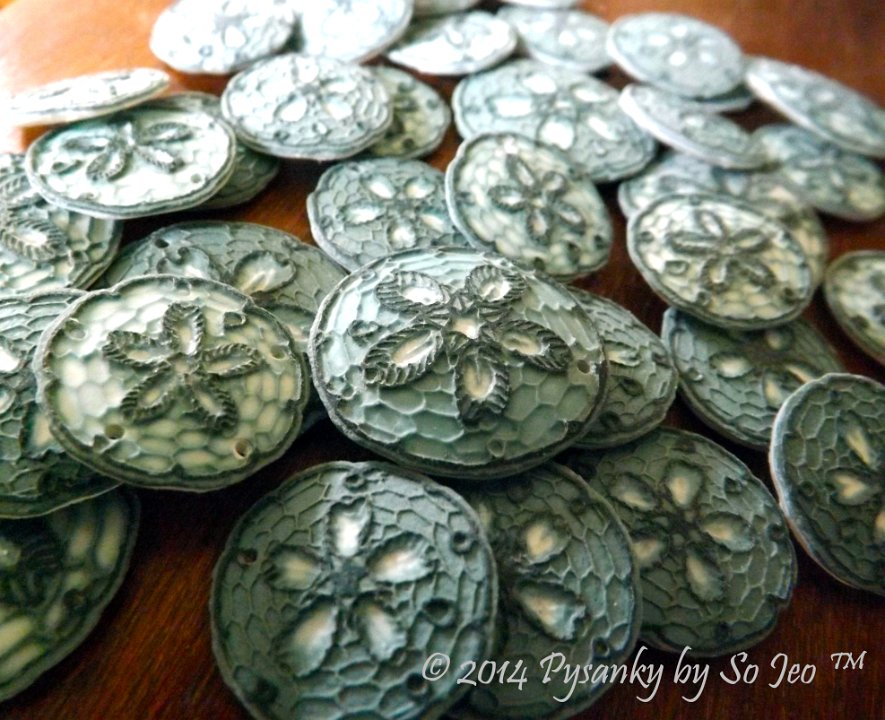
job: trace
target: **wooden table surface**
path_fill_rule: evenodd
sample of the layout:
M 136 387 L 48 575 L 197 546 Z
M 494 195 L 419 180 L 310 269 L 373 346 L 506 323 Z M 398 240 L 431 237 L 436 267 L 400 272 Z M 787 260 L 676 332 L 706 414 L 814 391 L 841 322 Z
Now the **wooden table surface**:
M 18 720 L 242 720 L 249 717 L 223 683 L 212 656 L 207 606 L 212 569 L 231 527 L 246 508 L 292 472 L 329 459 L 365 459 L 371 455 L 347 441 L 326 420 L 299 438 L 284 458 L 238 486 L 205 495 L 142 491 L 143 519 L 130 574 L 95 631 L 82 646 L 23 693 L 0 706 L 0 717 Z M 799 551 L 799 583 L 792 602 L 772 636 L 750 651 L 746 662 L 760 666 L 756 683 L 731 685 L 719 676 L 733 677 L 730 657 L 709 661 L 709 677 L 697 700 L 699 684 L 674 684 L 677 657 L 645 650 L 642 659 L 664 668 L 660 687 L 649 703 L 637 700 L 651 693 L 636 685 L 617 686 L 580 717 L 683 718 L 804 718 L 871 720 L 885 715 L 885 602 L 834 582 Z M 611 0 L 583 4 L 608 20 L 630 12 L 664 10 L 693 14 L 729 31 L 749 54 L 764 54 L 810 66 L 885 102 L 885 4 L 880 0 L 682 0 L 666 2 Z M 17 0 L 0 12 L 0 91 L 14 91 L 80 73 L 140 65 L 162 67 L 147 48 L 152 24 L 168 0 Z M 310 239 L 304 199 L 323 169 L 316 165 L 289 163 L 267 191 L 250 205 L 205 217 L 262 222 Z M 617 208 L 613 186 L 602 189 L 615 223 L 616 243 L 609 265 L 578 284 L 624 304 L 657 332 L 665 306 L 653 296 L 629 262 L 624 246 L 624 220 Z M 855 350 L 831 319 L 819 292 L 805 315 L 833 342 L 849 370 L 885 381 L 884 370 Z M 826 219 L 834 257 L 853 248 L 885 249 L 885 222 L 854 224 Z M 784 653 L 790 663 L 816 666 L 812 682 L 774 687 Z M 173 74 L 173 90 L 198 89 L 220 93 L 226 79 Z M 0 126 L 0 151 L 22 151 L 42 130 L 23 131 Z M 132 241 L 178 217 L 127 222 L 124 240 Z M 667 422 L 712 436 L 677 400 Z M 831 653 L 864 652 L 863 669 L 834 670 Z M 768 482 L 765 455 L 725 444 Z M 441 149 L 429 161 L 443 170 L 459 142 L 453 128 Z M 777 120 L 771 112 L 759 107 L 741 117 L 748 127 Z M 433 80 L 448 97 L 455 82 Z M 608 79 L 620 88 L 626 79 L 615 70 Z

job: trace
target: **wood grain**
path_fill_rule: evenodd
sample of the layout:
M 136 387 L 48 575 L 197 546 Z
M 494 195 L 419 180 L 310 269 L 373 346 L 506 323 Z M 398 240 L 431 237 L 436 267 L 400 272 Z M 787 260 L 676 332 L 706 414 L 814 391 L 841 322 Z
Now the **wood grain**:
M 294 471 L 330 459 L 367 459 L 370 454 L 346 441 L 327 421 L 310 430 L 280 461 L 240 485 L 204 496 L 141 491 L 144 508 L 142 528 L 129 577 L 93 635 L 74 653 L 17 698 L 0 705 L 0 716 L 13 720 L 244 720 L 247 716 L 223 683 L 212 658 L 207 606 L 213 565 L 234 522 L 254 501 Z M 644 704 L 635 698 L 650 693 L 635 685 L 617 686 L 581 717 L 684 718 L 850 718 L 861 720 L 883 717 L 885 698 L 885 606 L 882 601 L 836 584 L 800 552 L 800 580 L 792 603 L 772 636 L 749 652 L 748 661 L 760 665 L 759 679 L 752 685 L 729 685 L 718 676 L 721 670 L 731 675 L 728 657 L 710 662 L 710 677 L 700 698 L 692 704 L 680 698 L 697 695 L 697 686 L 673 684 L 676 657 L 646 650 L 641 660 L 663 665 L 663 680 L 653 700 Z M 608 19 L 647 9 L 687 12 L 714 23 L 731 33 L 748 53 L 765 54 L 808 65 L 862 90 L 881 104 L 885 101 L 885 5 L 879 0 L 844 0 L 834 3 L 806 0 L 674 0 L 667 2 L 610 0 L 584 3 L 586 8 Z M 14 91 L 80 73 L 138 65 L 162 67 L 148 50 L 147 37 L 166 0 L 18 0 L 0 12 L 0 91 Z M 310 238 L 304 203 L 322 168 L 290 162 L 268 191 L 247 207 L 212 214 L 214 218 L 255 221 Z M 659 330 L 663 304 L 649 292 L 624 251 L 624 224 L 610 187 L 603 190 L 615 222 L 617 242 L 609 266 L 579 284 L 624 304 L 655 330 Z M 831 319 L 819 293 L 805 315 L 834 343 L 849 370 L 883 380 L 885 372 L 855 350 Z M 885 222 L 860 225 L 826 220 L 834 256 L 854 248 L 885 248 Z M 778 653 L 786 653 L 791 662 L 816 664 L 817 674 L 811 684 L 769 688 L 779 674 L 769 666 Z M 0 127 L 0 151 L 22 151 L 40 132 Z M 224 79 L 174 74 L 173 90 L 196 89 L 220 93 Z M 830 660 L 831 652 L 867 652 L 863 670 L 835 671 Z M 170 217 L 126 223 L 126 242 L 178 218 Z M 678 401 L 668 418 L 670 423 L 710 435 Z M 764 455 L 723 443 L 748 463 L 759 476 L 768 479 Z M 458 141 L 453 130 L 430 162 L 442 169 L 452 156 Z M 777 118 L 759 107 L 742 118 L 750 128 Z M 448 95 L 455 83 L 432 82 Z M 615 71 L 609 79 L 619 87 L 626 79 Z

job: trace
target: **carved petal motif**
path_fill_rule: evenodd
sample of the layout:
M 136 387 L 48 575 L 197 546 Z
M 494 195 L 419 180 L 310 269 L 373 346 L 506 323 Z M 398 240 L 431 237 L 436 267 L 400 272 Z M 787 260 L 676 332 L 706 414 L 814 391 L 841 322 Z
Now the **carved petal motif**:
M 292 626 L 278 638 L 275 648 L 275 654 L 279 662 L 297 677 L 306 677 L 321 667 L 334 643 L 338 620 L 338 610 L 332 600 L 323 598 L 301 610 Z
M 545 633 L 556 640 L 565 641 L 574 639 L 579 625 L 586 615 L 586 608 L 572 592 L 558 585 L 536 581 L 522 580 L 517 583 L 512 592 L 515 600 L 527 618 Z
M 501 358 L 488 348 L 479 343 L 469 343 L 458 357 L 456 369 L 456 395 L 460 418 L 467 423 L 475 422 L 487 414 L 496 415 L 501 414 L 506 407 L 510 397 L 509 373 Z
M 444 343 L 443 333 L 437 328 L 427 323 L 419 322 L 385 337 L 372 346 L 366 356 L 364 363 L 366 381 L 370 384 L 395 387 L 410 383 L 426 375 L 442 351 Z
M 120 406 L 121 411 L 128 420 L 139 422 L 145 422 L 153 420 L 164 414 L 175 401 L 175 394 L 181 385 L 181 379 L 175 373 L 171 366 L 162 360 L 150 374 L 124 396 Z
M 171 353 L 171 348 L 160 341 L 142 334 L 125 331 L 113 331 L 108 335 L 108 339 L 103 349 L 104 354 L 112 359 L 138 369 L 156 369 Z
M 235 377 L 245 375 L 253 372 L 261 366 L 261 357 L 257 350 L 240 343 L 227 343 L 205 350 L 200 355 L 201 369 L 205 374 L 226 378 Z
M 571 352 L 567 344 L 557 335 L 547 328 L 529 321 L 519 320 L 509 320 L 502 323 L 496 335 L 499 345 L 534 366 L 548 371 L 563 372 L 567 369 L 571 361 Z
M 205 321 L 201 309 L 196 305 L 177 303 L 173 303 L 167 309 L 162 320 L 163 336 L 173 350 L 191 356 L 197 353 L 202 343 L 205 327 Z
M 431 550 L 426 543 L 417 536 L 406 534 L 400 534 L 374 550 L 367 563 L 367 567 L 372 579 L 380 583 L 396 584 L 414 582 L 427 576 L 433 570 L 428 558 Z
M 372 657 L 378 661 L 386 661 L 407 644 L 407 634 L 398 621 L 395 614 L 378 601 L 367 596 L 360 599 L 353 609 L 357 626 L 363 640 L 366 644 Z
M 334 506 L 330 514 L 326 535 L 326 544 L 329 552 L 333 553 L 341 558 L 350 558 L 356 555 L 365 541 L 371 522 L 371 511 L 366 503 L 360 499 L 349 502 L 343 502 Z
M 272 555 L 267 572 L 268 583 L 279 589 L 304 591 L 309 589 L 319 580 L 323 573 L 322 560 L 314 553 L 304 548 L 284 546 L 277 549 Z
M 231 274 L 229 283 L 245 294 L 251 296 L 262 294 L 272 293 L 290 283 L 295 277 L 296 270 L 294 265 L 284 258 L 278 257 L 269 252 L 259 251 L 248 254 L 239 261 Z

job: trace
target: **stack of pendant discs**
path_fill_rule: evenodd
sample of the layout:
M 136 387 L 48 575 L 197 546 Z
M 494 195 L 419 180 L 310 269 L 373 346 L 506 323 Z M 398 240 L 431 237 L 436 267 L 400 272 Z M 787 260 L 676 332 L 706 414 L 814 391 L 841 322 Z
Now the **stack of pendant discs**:
M 581 667 L 625 664 L 639 640 L 664 651 L 714 657 L 750 648 L 773 631 L 797 584 L 794 538 L 832 577 L 857 589 L 885 595 L 885 386 L 846 371 L 833 347 L 801 316 L 820 286 L 833 316 L 856 347 L 885 364 L 885 252 L 857 250 L 829 265 L 829 242 L 817 212 L 860 223 L 885 214 L 885 182 L 874 160 L 885 156 L 885 113 L 867 98 L 805 68 L 745 54 L 722 29 L 669 12 L 627 15 L 610 24 L 566 2 L 508 1 L 494 15 L 471 0 L 331 0 L 309 3 L 178 0 L 158 17 L 149 41 L 154 56 L 177 72 L 231 76 L 221 96 L 198 92 L 165 93 L 170 80 L 161 69 L 133 68 L 58 81 L 8 98 L 0 122 L 23 127 L 54 125 L 22 154 L 0 154 L 0 639 L 0 695 L 10 698 L 73 650 L 95 626 L 125 575 L 140 518 L 136 487 L 205 493 L 242 482 L 286 454 L 296 454 L 304 430 L 322 419 L 379 459 L 331 462 L 296 472 L 242 515 L 217 563 L 210 601 L 213 650 L 223 678 L 254 718 L 568 718 L 588 707 L 611 686 L 604 680 L 541 682 L 544 657 Z M 570 283 L 605 270 L 617 239 L 604 197 L 614 186 L 627 226 L 628 254 L 644 282 L 666 303 L 660 338 L 625 307 Z M 305 203 L 313 245 L 275 227 L 207 218 L 281 185 L 280 168 L 325 163 Z M 708 437 L 662 425 L 677 394 L 714 434 L 770 456 L 774 494 L 740 459 Z M 748 132 L 723 113 L 741 112 L 758 99 L 788 120 Z M 120 249 L 124 221 L 163 214 L 170 222 Z M 454 124 L 463 142 L 446 169 L 427 164 Z M 473 688 L 457 681 L 464 668 L 491 664 L 507 675 Z M 614 64 L 632 79 L 621 91 L 592 75 Z M 450 104 L 426 77 L 457 77 Z M 437 676 L 429 659 L 443 657 L 452 669 Z

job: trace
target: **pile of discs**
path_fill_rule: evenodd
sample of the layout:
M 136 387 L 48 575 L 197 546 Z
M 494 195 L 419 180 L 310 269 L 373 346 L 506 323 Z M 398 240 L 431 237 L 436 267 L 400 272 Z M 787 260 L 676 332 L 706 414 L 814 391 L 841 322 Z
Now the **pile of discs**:
M 885 157 L 885 112 L 851 90 L 801 67 L 745 55 L 723 31 L 687 16 L 647 12 L 608 23 L 565 2 L 510 1 L 491 14 L 470 0 L 176 1 L 159 16 L 149 43 L 156 57 L 179 72 L 233 75 L 220 98 L 196 91 L 161 96 L 170 82 L 164 71 L 140 68 L 64 80 L 8 99 L 0 122 L 24 126 L 58 124 L 21 154 L 0 155 L 0 597 L 0 699 L 20 691 L 84 640 L 123 578 L 139 520 L 134 487 L 205 492 L 243 481 L 293 448 L 304 430 L 321 418 L 385 460 L 320 464 L 288 479 L 243 515 L 218 563 L 211 598 L 213 646 L 224 679 L 255 718 L 567 718 L 593 703 L 610 684 L 543 683 L 538 662 L 554 653 L 579 666 L 622 663 L 640 640 L 661 649 L 712 657 L 750 647 L 772 631 L 797 582 L 792 535 L 828 572 L 851 586 L 885 595 L 885 386 L 845 372 L 835 351 L 800 315 L 821 283 L 835 318 L 858 347 L 885 364 L 885 251 L 848 253 L 828 267 L 828 240 L 815 210 L 851 221 L 872 220 L 885 213 L 885 181 L 871 158 Z M 282 163 L 329 162 L 305 203 L 316 247 L 278 229 L 244 222 L 181 219 L 119 249 L 124 219 L 248 204 L 273 182 Z M 615 237 L 597 187 L 617 182 L 631 260 L 652 290 L 668 304 L 661 339 L 619 304 L 566 283 L 605 269 Z M 706 437 L 661 425 L 677 392 L 712 430 L 739 444 L 769 452 L 777 500 L 739 459 Z M 457 669 L 495 658 L 507 677 L 467 691 L 457 672 L 430 679 L 425 661 L 442 655 Z M 719 113 L 741 111 L 761 99 L 794 123 L 747 131 Z M 444 173 L 419 159 L 439 149 L 453 120 L 463 142 Z M 427 76 L 462 76 L 450 101 L 406 69 Z M 637 81 L 620 90 L 591 75 L 614 64 Z M 398 67 L 359 64 L 383 56 Z

